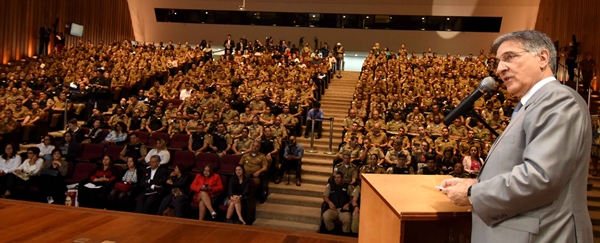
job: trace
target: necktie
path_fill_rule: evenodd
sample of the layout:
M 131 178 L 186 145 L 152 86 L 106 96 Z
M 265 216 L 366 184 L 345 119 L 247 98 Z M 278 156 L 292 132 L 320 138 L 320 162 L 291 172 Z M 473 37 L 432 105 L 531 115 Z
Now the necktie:
M 520 101 L 517 106 L 514 110 L 511 117 L 511 120 L 513 120 L 518 112 L 522 107 L 522 103 Z

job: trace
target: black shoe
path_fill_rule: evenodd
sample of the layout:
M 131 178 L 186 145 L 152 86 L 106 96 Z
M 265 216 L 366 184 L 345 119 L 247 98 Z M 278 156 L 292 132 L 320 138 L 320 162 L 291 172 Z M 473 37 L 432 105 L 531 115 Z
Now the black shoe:
M 308 138 L 308 135 L 304 135 L 304 138 Z

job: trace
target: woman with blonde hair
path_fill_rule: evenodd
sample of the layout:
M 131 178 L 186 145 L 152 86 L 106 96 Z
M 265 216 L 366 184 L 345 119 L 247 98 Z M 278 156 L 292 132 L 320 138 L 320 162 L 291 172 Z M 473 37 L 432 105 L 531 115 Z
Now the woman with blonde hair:
M 147 163 L 149 162 L 151 157 L 155 155 L 157 155 L 161 158 L 160 163 L 160 165 L 164 165 L 170 162 L 170 154 L 168 150 L 167 151 L 166 142 L 162 139 L 158 139 L 160 140 L 157 140 L 155 145 L 153 149 L 148 152 L 145 158 L 145 162 Z

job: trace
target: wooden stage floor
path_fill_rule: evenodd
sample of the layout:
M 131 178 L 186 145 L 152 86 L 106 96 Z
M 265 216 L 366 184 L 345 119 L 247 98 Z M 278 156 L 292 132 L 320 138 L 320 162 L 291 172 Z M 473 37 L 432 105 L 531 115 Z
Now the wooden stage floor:
M 183 219 L 130 213 L 53 205 L 12 200 L 0 199 L 0 242 L 70 242 L 89 243 L 112 242 L 118 243 L 147 242 L 199 242 L 214 243 L 221 242 L 234 243 L 238 242 L 273 243 L 335 243 L 357 242 L 356 238 L 334 236 L 323 234 L 300 232 L 267 228 Z

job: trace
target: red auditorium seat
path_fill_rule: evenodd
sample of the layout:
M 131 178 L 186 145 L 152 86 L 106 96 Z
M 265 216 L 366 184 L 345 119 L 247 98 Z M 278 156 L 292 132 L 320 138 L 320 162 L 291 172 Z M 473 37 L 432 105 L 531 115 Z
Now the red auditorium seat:
M 140 142 L 146 145 L 147 145 L 149 137 L 150 136 L 148 132 L 143 131 L 140 131 L 136 132 L 136 133 L 138 137 Z
M 187 147 L 189 142 L 189 137 L 191 137 L 187 134 L 174 134 L 171 138 L 168 148 L 174 150 L 181 150 Z
M 70 178 L 65 179 L 65 184 L 69 185 L 70 184 L 79 183 L 87 179 L 96 169 L 98 165 L 94 163 L 80 162 L 75 165 L 74 171 L 72 177 Z
M 108 129 L 102 129 L 103 134 L 102 137 L 102 141 L 107 137 L 110 132 Z
M 195 165 L 193 169 L 194 170 L 200 172 L 202 172 L 204 168 L 206 165 L 210 165 L 213 170 L 213 171 L 217 171 L 217 169 L 219 165 L 219 157 L 217 154 L 211 153 L 205 153 L 204 152 L 197 154 L 195 157 Z
M 235 170 L 235 168 L 239 163 L 241 159 L 242 155 L 228 155 L 226 154 L 221 157 L 219 167 L 218 173 L 229 174 L 234 174 Z
M 116 145 L 110 145 L 108 146 L 107 146 L 105 151 L 105 155 L 109 155 L 112 159 L 114 161 L 119 159 L 120 157 L 120 153 L 124 148 L 124 146 Z
M 88 162 L 92 160 L 96 160 L 101 158 L 104 154 L 104 146 L 99 144 L 86 144 L 83 148 L 81 156 L 77 157 L 75 161 L 81 161 Z
M 156 141 L 160 140 L 158 139 L 162 139 L 165 141 L 165 145 L 168 146 L 170 141 L 170 138 L 168 133 L 159 132 L 153 133 L 148 140 L 148 143 L 145 145 L 149 147 L 153 147 L 156 145 Z
M 176 151 L 174 154 L 173 159 L 171 159 L 172 163 L 171 169 L 178 165 L 184 165 L 189 167 L 193 167 L 195 163 L 194 157 L 195 157 L 194 153 L 190 151 Z

